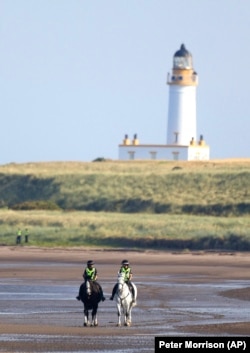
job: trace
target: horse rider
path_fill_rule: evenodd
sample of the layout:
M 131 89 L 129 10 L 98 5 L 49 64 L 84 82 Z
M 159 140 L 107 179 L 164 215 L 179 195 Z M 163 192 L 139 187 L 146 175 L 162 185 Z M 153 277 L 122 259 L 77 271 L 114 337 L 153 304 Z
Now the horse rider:
M 121 267 L 119 271 L 120 274 L 124 274 L 125 281 L 127 284 L 132 294 L 132 303 L 135 304 L 136 304 L 135 292 L 134 289 L 133 285 L 131 281 L 132 277 L 132 271 L 128 260 L 123 260 L 121 263 Z M 118 284 L 116 283 L 114 287 L 113 286 L 112 294 L 110 298 L 110 300 L 113 300 L 115 293 L 116 293 Z
M 97 284 L 98 284 L 101 295 L 101 300 L 104 301 L 105 301 L 106 298 L 104 297 L 102 288 L 100 284 L 94 281 L 98 280 L 97 279 L 97 270 L 94 266 L 94 261 L 92 260 L 88 260 L 87 262 L 87 266 L 84 271 L 83 276 L 85 284 L 87 280 L 88 281 L 91 281 L 96 283 Z M 78 300 L 80 300 L 80 291 L 79 294 L 76 298 Z

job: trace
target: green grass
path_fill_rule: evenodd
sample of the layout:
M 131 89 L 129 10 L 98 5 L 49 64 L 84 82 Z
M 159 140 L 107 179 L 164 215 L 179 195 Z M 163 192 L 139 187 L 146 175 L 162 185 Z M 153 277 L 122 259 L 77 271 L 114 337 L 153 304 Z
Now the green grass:
M 228 161 L 190 162 L 165 162 L 161 161 L 139 162 L 108 162 L 90 163 L 70 162 L 14 164 L 0 166 L 0 205 L 10 207 L 29 201 L 46 200 L 54 203 L 64 210 L 78 210 L 116 212 L 134 212 L 184 214 L 200 214 L 230 216 L 250 214 L 250 160 L 232 162 Z
M 150 248 L 161 249 L 198 249 L 250 250 L 250 217 L 209 217 L 180 215 L 146 214 L 133 214 L 82 212 L 44 211 L 21 211 L 1 210 L 0 215 L 0 245 L 14 245 L 18 228 L 29 229 L 29 242 L 26 246 L 86 246 L 109 247 Z
M 78 162 L 64 162 L 13 164 L 0 166 L 0 238 L 0 245 L 14 245 L 17 228 L 29 228 L 30 234 L 29 243 L 25 246 L 79 246 L 120 247 L 166 249 L 199 249 L 250 250 L 250 159 L 245 160 L 194 162 L 153 161 L 147 162 L 129 162 L 109 161 L 92 163 Z M 54 211 L 12 211 L 16 207 L 21 209 L 20 205 L 54 209 Z

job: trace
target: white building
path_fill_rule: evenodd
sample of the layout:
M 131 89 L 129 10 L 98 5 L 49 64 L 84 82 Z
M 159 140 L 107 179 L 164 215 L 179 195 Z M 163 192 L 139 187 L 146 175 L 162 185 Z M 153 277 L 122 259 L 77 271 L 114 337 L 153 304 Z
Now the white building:
M 198 84 L 198 74 L 193 70 L 192 55 L 186 49 L 183 43 L 180 49 L 174 54 L 172 74 L 168 74 L 167 83 L 169 86 L 169 103 L 168 116 L 167 145 L 153 144 L 140 144 L 135 134 L 131 142 L 126 134 L 123 143 L 119 145 L 119 160 L 205 160 L 209 160 L 209 146 L 204 142 L 202 134 L 197 142 L 196 138 L 196 88 Z

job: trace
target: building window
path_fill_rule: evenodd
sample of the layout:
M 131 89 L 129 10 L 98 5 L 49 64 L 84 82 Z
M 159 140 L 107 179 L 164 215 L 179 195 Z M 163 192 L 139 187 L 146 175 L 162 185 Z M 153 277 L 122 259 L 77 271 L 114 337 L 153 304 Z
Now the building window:
M 134 160 L 135 154 L 135 152 L 133 151 L 128 151 L 129 156 L 129 160 Z
M 174 132 L 175 138 L 175 143 L 178 143 L 178 138 L 179 132 Z
M 200 153 L 201 152 L 197 151 L 194 156 L 194 159 L 197 160 L 201 160 Z
M 156 160 L 157 152 L 153 151 L 148 153 L 150 153 L 150 159 L 152 160 Z
M 178 159 L 179 161 L 179 152 L 172 152 L 173 156 L 173 160 L 177 161 Z
M 178 77 L 179 80 L 183 80 L 183 77 L 181 76 Z

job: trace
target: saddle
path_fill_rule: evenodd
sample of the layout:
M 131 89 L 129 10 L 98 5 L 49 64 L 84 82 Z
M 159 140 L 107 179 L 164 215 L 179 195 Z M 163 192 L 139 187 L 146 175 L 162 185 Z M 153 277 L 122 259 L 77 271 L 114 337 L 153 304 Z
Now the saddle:
M 96 292 L 101 293 L 101 288 L 100 284 L 96 281 L 90 281 L 91 291 L 95 291 Z

